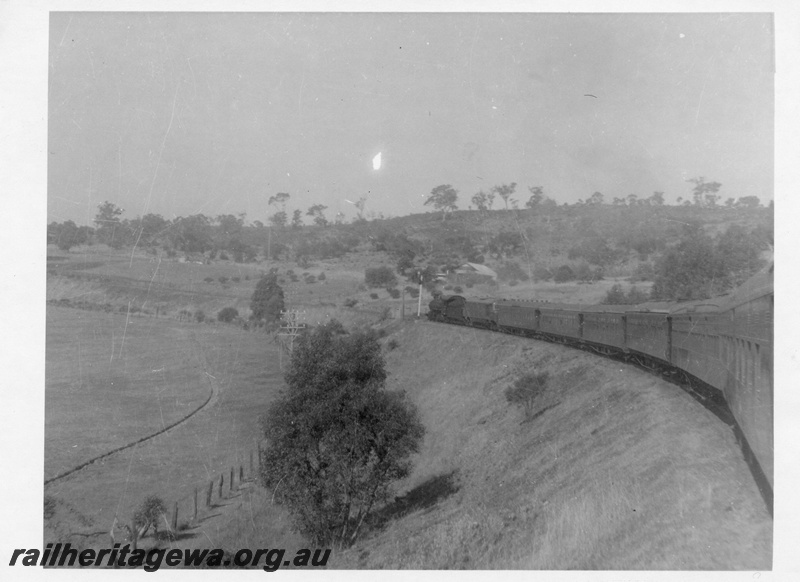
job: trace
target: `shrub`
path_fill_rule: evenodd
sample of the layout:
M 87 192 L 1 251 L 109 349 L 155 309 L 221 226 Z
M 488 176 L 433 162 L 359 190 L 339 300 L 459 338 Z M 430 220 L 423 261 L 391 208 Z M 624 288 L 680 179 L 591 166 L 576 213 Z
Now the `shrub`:
M 474 287 L 474 284 L 472 282 L 468 282 L 467 284 L 466 282 L 466 288 L 470 289 Z
M 220 252 L 219 257 L 220 260 L 229 260 L 229 256 L 224 252 Z
M 232 277 L 232 279 L 231 280 L 236 283 L 239 283 L 241 280 L 241 278 L 237 276 L 236 277 Z
M 587 262 L 580 262 L 574 270 L 574 274 L 576 279 L 581 282 L 588 282 L 594 280 L 594 273 L 593 271 Z
M 649 297 L 647 293 L 641 291 L 634 286 L 629 289 L 627 293 L 624 292 L 622 285 L 618 284 L 614 284 L 608 292 L 602 303 L 610 305 L 634 305 L 648 301 Z
M 627 303 L 633 305 L 641 303 L 647 302 L 649 298 L 649 294 L 636 288 L 635 284 L 629 289 L 627 297 Z
M 533 412 L 535 402 L 546 390 L 549 379 L 549 372 L 527 374 L 517 379 L 514 384 L 505 390 L 505 394 L 507 401 L 523 408 L 526 419 L 530 418 Z
M 230 323 L 239 316 L 238 310 L 232 307 L 226 307 L 219 311 L 217 315 L 217 320 L 226 323 Z
M 575 279 L 574 271 L 567 265 L 561 265 L 557 270 L 554 276 L 554 281 L 558 283 L 571 281 Z
M 158 532 L 158 523 L 166 523 L 165 517 L 166 513 L 166 507 L 162 499 L 157 496 L 148 496 L 136 511 L 133 517 L 133 524 L 136 529 L 140 531 L 142 536 L 145 535 L 150 527 L 154 528 L 156 535 Z
M 212 283 L 214 281 L 213 277 L 212 277 L 209 276 L 204 278 L 204 281 L 208 283 Z
M 388 292 L 391 298 L 396 299 L 400 298 L 401 294 L 400 290 L 396 288 L 387 288 L 387 292 Z
M 444 290 L 452 290 L 453 288 L 453 286 L 451 285 L 446 285 L 445 287 L 444 285 Z
M 374 293 L 370 293 L 370 298 L 374 300 L 376 300 L 380 297 L 379 296 L 378 294 L 373 292 Z
M 316 277 L 313 275 L 307 275 L 305 279 L 306 284 L 314 284 L 316 281 Z
M 398 348 L 400 344 L 399 343 L 394 337 L 387 342 L 387 349 L 388 351 L 392 351 Z
M 344 306 L 350 308 L 355 307 L 355 306 L 358 302 L 358 300 L 354 298 L 349 298 L 344 301 Z
M 224 276 L 220 276 L 218 279 L 219 282 L 224 285 L 228 280 L 228 278 Z
M 408 293 L 412 298 L 416 298 L 419 296 L 419 292 L 418 288 L 411 286 L 406 286 L 405 289 L 406 293 Z
M 515 286 L 517 286 L 519 283 L 520 282 L 516 280 L 512 280 L 508 282 L 508 285 L 512 287 Z
M 382 267 L 368 268 L 365 271 L 365 284 L 372 288 L 379 287 L 387 287 L 395 285 L 397 281 L 395 274 L 389 266 L 380 266 Z
M 206 317 L 204 312 L 201 310 L 199 310 L 194 313 L 195 320 L 199 323 L 200 323 L 204 322 Z
M 547 281 L 553 278 L 553 273 L 547 268 L 543 266 L 538 266 L 534 268 L 533 274 L 535 281 Z
M 326 280 L 326 276 L 324 272 L 320 272 L 320 273 L 317 277 L 318 281 L 322 281 Z

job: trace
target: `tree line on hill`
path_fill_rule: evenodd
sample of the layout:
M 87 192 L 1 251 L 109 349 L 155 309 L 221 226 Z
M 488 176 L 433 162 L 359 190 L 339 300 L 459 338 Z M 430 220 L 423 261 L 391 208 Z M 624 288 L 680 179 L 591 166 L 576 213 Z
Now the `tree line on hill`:
M 492 210 L 496 198 L 502 199 L 506 210 L 520 208 L 520 200 L 512 197 L 516 192 L 517 183 L 496 185 L 487 191 L 482 189 L 471 197 L 469 208 L 484 212 Z M 705 208 L 717 208 L 722 197 L 719 193 L 722 183 L 707 180 L 701 176 L 686 181 L 694 184 L 692 200 L 679 197 L 677 201 L 678 205 Z M 434 187 L 423 205 L 430 205 L 442 213 L 442 221 L 446 219 L 447 215 L 458 209 L 458 191 L 448 183 Z M 650 197 L 640 198 L 633 193 L 625 197 L 614 197 L 612 202 L 613 206 L 665 206 L 664 192 L 656 191 Z M 532 209 L 557 206 L 556 202 L 544 194 L 544 188 L 540 186 L 528 186 L 530 196 L 524 203 L 524 208 Z M 724 204 L 724 208 L 758 208 L 761 204 L 759 197 L 750 195 L 735 199 L 731 197 L 727 198 Z M 605 196 L 596 190 L 587 200 L 580 199 L 575 205 L 605 205 Z
M 584 203 L 560 206 L 546 196 L 541 187 L 531 187 L 525 210 L 518 208 L 513 197 L 517 184 L 503 185 L 473 196 L 478 211 L 444 211 L 446 222 L 436 215 L 411 216 L 369 221 L 363 218 L 364 198 L 355 203 L 360 217 L 351 224 L 333 224 L 317 219 L 314 226 L 286 222 L 288 194 L 278 193 L 269 200 L 278 216 L 269 229 L 258 220 L 246 225 L 245 214 L 210 217 L 200 214 L 168 220 L 154 213 L 128 220 L 121 209 L 109 201 L 99 205 L 93 228 L 69 222 L 48 224 L 48 242 L 67 250 L 77 244 L 104 243 L 116 248 L 131 247 L 175 257 L 179 252 L 194 261 L 230 260 L 242 263 L 269 260 L 295 260 L 301 268 L 308 268 L 313 260 L 339 258 L 356 251 L 369 250 L 386 253 L 399 276 L 430 268 L 431 273 L 452 271 L 466 262 L 491 265 L 501 281 L 513 285 L 523 281 L 590 282 L 602 279 L 609 273 L 628 273 L 637 281 L 655 281 L 654 297 L 675 299 L 719 292 L 756 268 L 758 254 L 772 245 L 772 207 L 764 208 L 756 197 L 745 197 L 725 206 L 718 204 L 719 184 L 700 178 L 694 180 L 694 205 L 667 206 L 658 192 L 645 204 L 631 196 L 626 204 L 605 204 L 601 193 L 595 193 Z M 727 238 L 718 250 L 700 235 L 716 240 L 725 226 L 740 226 L 727 237 L 739 241 L 736 254 L 726 252 Z M 691 248 L 703 244 L 705 261 L 689 261 Z M 445 185 L 431 191 L 454 203 L 452 187 Z M 707 279 L 684 274 L 701 262 L 701 271 L 714 274 Z M 507 210 L 492 211 L 495 199 L 503 200 Z M 320 216 L 324 209 L 314 204 L 307 214 Z M 743 261 L 741 247 L 749 248 L 751 257 Z M 709 259 L 708 248 L 717 253 Z

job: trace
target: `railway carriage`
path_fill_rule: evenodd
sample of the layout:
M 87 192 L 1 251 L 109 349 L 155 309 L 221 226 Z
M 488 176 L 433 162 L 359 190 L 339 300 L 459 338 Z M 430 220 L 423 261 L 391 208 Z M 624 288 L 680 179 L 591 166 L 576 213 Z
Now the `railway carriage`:
M 670 313 L 672 341 L 671 350 L 671 363 L 711 386 L 720 387 L 724 385 L 727 372 L 727 366 L 721 348 L 721 336 L 722 318 L 717 304 L 693 304 L 681 305 Z
M 584 341 L 603 346 L 608 346 L 622 350 L 625 346 L 626 319 L 624 314 L 630 306 L 613 306 L 616 308 L 592 307 L 582 309 L 582 337 Z
M 581 339 L 581 325 L 582 319 L 580 311 L 574 306 L 570 309 L 551 307 L 539 307 L 539 331 L 546 334 L 562 337 L 577 339 Z
M 530 303 L 509 301 L 498 302 L 497 324 L 500 328 L 511 331 L 519 330 L 523 333 L 528 332 L 536 332 L 539 328 L 539 312 L 535 305 Z
M 671 340 L 670 325 L 668 313 L 664 312 L 636 311 L 628 311 L 626 315 L 625 348 L 631 352 L 637 352 L 646 356 L 655 358 L 661 362 L 670 363 Z

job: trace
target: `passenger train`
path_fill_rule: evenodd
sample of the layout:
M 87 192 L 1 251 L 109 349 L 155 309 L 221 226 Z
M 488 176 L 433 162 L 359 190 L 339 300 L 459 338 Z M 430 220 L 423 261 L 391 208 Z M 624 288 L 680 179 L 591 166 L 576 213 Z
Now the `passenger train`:
M 561 343 L 619 357 L 670 375 L 679 374 L 685 381 L 698 382 L 713 394 L 722 396 L 734 420 L 732 425 L 756 480 L 771 511 L 774 479 L 773 386 L 773 266 L 750 279 L 726 296 L 709 300 L 677 304 L 607 305 L 585 306 L 530 301 L 464 297 L 459 295 L 440 295 L 430 302 L 428 316 L 430 320 L 465 325 Z

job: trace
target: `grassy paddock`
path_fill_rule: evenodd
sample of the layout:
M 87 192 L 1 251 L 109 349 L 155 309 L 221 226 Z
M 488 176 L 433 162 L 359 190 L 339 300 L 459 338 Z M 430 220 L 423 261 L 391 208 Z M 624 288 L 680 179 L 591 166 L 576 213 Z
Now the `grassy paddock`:
M 282 384 L 281 358 L 275 345 L 266 334 L 245 332 L 235 327 L 182 324 L 165 319 L 141 318 L 141 339 L 154 360 L 143 354 L 144 361 L 127 360 L 125 393 L 140 391 L 141 400 L 126 399 L 115 405 L 111 404 L 111 380 L 117 385 L 116 374 L 95 371 L 95 400 L 108 405 L 109 413 L 85 415 L 78 406 L 69 414 L 64 410 L 46 416 L 46 439 L 51 458 L 45 467 L 55 467 L 69 452 L 61 454 L 56 443 L 61 442 L 70 449 L 73 442 L 81 442 L 81 448 L 100 448 L 93 442 L 95 438 L 123 437 L 115 422 L 137 414 L 142 415 L 131 427 L 135 435 L 161 426 L 161 416 L 156 397 L 177 399 L 190 409 L 189 388 L 198 388 L 197 399 L 207 397 L 210 374 L 220 391 L 215 403 L 186 422 L 151 440 L 96 463 L 45 488 L 45 494 L 57 499 L 59 507 L 70 507 L 70 512 L 61 511 L 56 519 L 62 532 L 108 531 L 115 517 L 125 523 L 145 496 L 152 494 L 162 496 L 171 512 L 173 502 L 181 498 L 184 517 L 195 486 L 204 491 L 209 482 L 224 472 L 226 497 L 223 505 L 228 504 L 227 485 L 231 466 L 243 465 L 249 478 L 249 454 L 255 451 L 259 428 L 258 418 Z M 60 365 L 77 367 L 74 355 L 58 350 L 51 357 L 61 356 Z M 149 383 L 147 377 L 167 373 L 171 369 L 169 384 Z M 192 534 L 196 547 L 212 545 L 199 530 Z M 87 315 L 85 311 L 61 309 L 77 317 Z M 58 409 L 48 391 L 47 407 Z M 109 346 L 96 350 L 110 359 Z M 163 372 L 152 373 L 156 363 L 166 368 Z M 131 329 L 130 323 L 123 355 L 128 349 Z M 48 383 L 58 380 L 55 374 L 51 375 L 48 367 Z M 97 542 L 107 548 L 108 539 L 106 535 Z M 89 316 L 102 318 L 108 315 L 88 312 Z M 54 436 L 62 433 L 72 435 L 68 438 Z M 115 332 L 116 346 L 120 349 L 120 341 Z M 180 396 L 181 385 L 188 391 Z M 83 414 L 79 423 L 73 420 Z
M 45 477 L 49 478 L 98 455 L 161 429 L 196 409 L 209 396 L 209 383 L 201 371 L 187 330 L 179 326 L 151 319 L 112 313 L 103 313 L 48 306 L 47 317 L 45 422 L 47 427 L 45 450 Z

